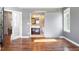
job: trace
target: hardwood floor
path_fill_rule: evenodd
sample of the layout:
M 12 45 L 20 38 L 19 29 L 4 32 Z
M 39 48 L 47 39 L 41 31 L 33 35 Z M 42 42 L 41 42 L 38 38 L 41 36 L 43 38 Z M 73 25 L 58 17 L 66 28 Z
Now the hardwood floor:
M 79 47 L 78 47 L 64 39 L 57 38 L 53 39 L 49 38 L 48 39 L 46 38 L 37 38 L 39 39 L 35 38 L 33 38 L 29 39 L 31 38 L 25 39 L 20 38 L 20 39 L 13 40 L 12 43 L 11 41 L 9 45 L 6 44 L 6 45 L 2 47 L 2 51 L 79 51 Z
M 1 43 L 0 45 L 0 52 L 1 50 Z

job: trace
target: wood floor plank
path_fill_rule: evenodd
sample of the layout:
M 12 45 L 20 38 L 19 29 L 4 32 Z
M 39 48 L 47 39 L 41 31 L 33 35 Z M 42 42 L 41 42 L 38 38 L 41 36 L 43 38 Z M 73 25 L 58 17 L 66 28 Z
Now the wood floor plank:
M 66 40 L 62 38 L 54 38 L 56 39 L 50 38 L 27 38 L 23 39 L 25 38 L 19 38 L 21 39 L 12 40 L 14 41 L 10 42 L 11 43 L 7 45 L 6 43 L 6 45 L 2 47 L 2 51 L 79 51 L 79 47 L 78 47 Z M 47 42 L 47 40 L 48 40 L 48 41 Z

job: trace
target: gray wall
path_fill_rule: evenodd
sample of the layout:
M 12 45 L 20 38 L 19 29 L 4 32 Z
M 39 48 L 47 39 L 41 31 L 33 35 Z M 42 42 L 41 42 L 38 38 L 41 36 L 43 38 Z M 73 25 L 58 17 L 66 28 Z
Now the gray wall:
M 22 36 L 29 36 L 30 34 L 30 13 L 24 10 L 23 12 L 22 19 Z
M 30 23 L 30 13 L 31 13 L 35 10 L 37 10 L 46 11 L 46 15 L 45 18 L 46 16 L 45 21 L 44 33 L 45 37 L 58 37 L 62 35 L 63 35 L 62 32 L 62 9 L 51 9 L 53 8 L 49 9 L 51 8 L 46 9 L 48 8 L 44 9 L 40 8 L 41 9 L 36 8 L 38 9 L 33 8 L 35 9 L 32 8 L 30 9 L 31 8 L 27 9 L 27 8 L 22 11 L 23 13 L 22 27 L 22 35 L 25 36 L 29 36 L 30 34 L 30 27 L 28 23 Z
M 6 9 L 10 9 L 18 11 L 22 11 L 22 36 L 30 36 L 30 24 L 29 26 L 30 22 L 30 13 L 32 13 L 32 12 L 37 10 L 37 11 L 41 10 L 39 11 L 46 11 L 45 25 L 44 29 L 44 33 L 45 37 L 58 37 L 62 35 L 63 35 L 62 32 L 62 9 L 58 8 L 22 8 L 24 9 L 18 8 L 8 8 Z
M 45 37 L 57 37 L 62 36 L 62 15 L 61 11 L 59 12 L 52 13 L 48 13 L 46 14 L 45 23 L 45 31 L 44 29 L 45 33 L 44 31 Z
M 75 42 L 79 43 L 79 7 L 74 7 L 70 8 L 70 19 L 71 17 L 70 22 L 70 33 L 64 32 L 64 36 L 65 36 Z

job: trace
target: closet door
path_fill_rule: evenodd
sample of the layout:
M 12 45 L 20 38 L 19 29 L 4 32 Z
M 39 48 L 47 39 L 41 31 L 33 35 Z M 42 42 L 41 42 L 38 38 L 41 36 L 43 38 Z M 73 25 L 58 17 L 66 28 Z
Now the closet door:
M 4 42 L 3 41 L 3 8 L 0 7 L 0 43 Z

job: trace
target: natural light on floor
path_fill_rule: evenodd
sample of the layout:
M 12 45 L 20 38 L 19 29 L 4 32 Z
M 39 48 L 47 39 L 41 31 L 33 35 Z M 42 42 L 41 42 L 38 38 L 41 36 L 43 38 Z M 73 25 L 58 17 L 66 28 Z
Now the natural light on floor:
M 33 41 L 35 42 L 57 42 L 57 40 L 55 39 L 43 39 L 37 40 L 37 39 Z

